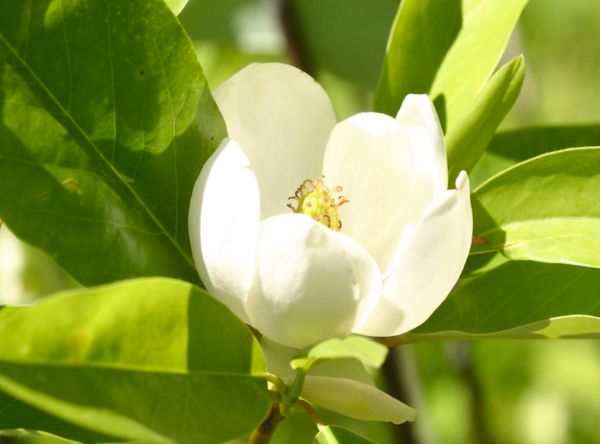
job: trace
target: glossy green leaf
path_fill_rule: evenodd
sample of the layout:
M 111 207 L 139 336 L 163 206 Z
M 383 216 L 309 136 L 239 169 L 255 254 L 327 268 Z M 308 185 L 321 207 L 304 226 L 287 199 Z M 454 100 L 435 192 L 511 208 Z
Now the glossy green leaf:
M 522 55 L 504 66 L 495 73 L 479 94 L 473 106 L 457 120 L 456 124 L 448 134 L 446 138 L 446 144 L 448 155 L 449 180 L 450 188 L 454 183 L 459 173 L 463 170 L 470 172 L 487 148 L 495 132 L 515 103 L 519 95 L 523 83 L 525 72 L 525 65 Z
M 519 164 L 494 177 L 476 190 L 473 195 L 474 233 L 485 240 L 487 244 L 473 244 L 472 254 L 497 250 L 511 259 L 526 260 L 554 263 L 564 263 L 595 267 L 600 267 L 600 253 L 598 246 L 600 239 L 600 206 L 597 201 L 600 194 L 600 148 L 580 148 L 549 153 Z
M 395 116 L 405 96 L 410 93 L 428 93 L 434 102 L 445 129 L 451 129 L 456 121 L 472 106 L 477 95 L 492 74 L 502 54 L 514 27 L 527 0 L 405 0 L 401 5 L 390 36 L 386 56 L 375 99 L 375 110 Z
M 297 353 L 291 361 L 291 366 L 295 369 L 302 368 L 306 370 L 320 363 L 336 359 L 356 359 L 362 362 L 366 365 L 377 368 L 381 366 L 386 359 L 388 348 L 368 338 L 364 337 L 352 335 L 342 339 L 335 338 L 327 340 L 306 348 Z
M 320 429 L 319 433 L 315 436 L 314 443 L 317 444 L 374 444 L 374 442 L 345 428 L 338 426 L 327 426 Z
M 0 430 L 0 443 L 5 444 L 70 444 L 68 443 L 74 444 L 76 441 L 67 440 L 58 436 L 43 432 L 30 430 L 17 429 L 19 430 Z
M 598 300 L 598 290 L 600 286 L 600 273 L 599 269 L 557 264 L 548 264 L 526 261 L 509 261 L 485 273 L 480 274 L 456 290 L 424 324 L 402 338 L 406 343 L 426 340 L 494 338 L 600 338 L 600 304 Z
M 238 437 L 250 431 L 264 419 L 270 405 L 264 374 L 264 361 L 258 344 L 248 329 L 224 306 L 205 293 L 186 283 L 162 278 L 154 278 L 71 292 L 53 297 L 0 323 L 0 387 L 12 396 L 63 419 L 99 432 L 126 438 L 168 443 L 218 443 Z
M 63 438 L 89 444 L 112 442 L 120 441 L 119 439 L 107 436 L 59 419 L 45 412 L 12 397 L 5 393 L 0 391 L 0 430 L 15 429 L 24 429 L 48 432 Z
M 188 2 L 188 0 L 164 0 L 165 2 L 169 7 L 175 15 L 178 15 L 184 8 Z
M 577 147 L 583 147 L 600 146 L 600 125 L 581 125 L 579 126 L 563 126 L 529 127 L 502 132 L 495 135 L 490 143 L 488 148 L 469 176 L 473 188 L 478 186 L 489 178 L 518 163 L 539 155 L 558 150 Z
M 188 208 L 193 186 L 204 162 L 225 134 L 224 124 L 208 89 L 191 43 L 175 17 L 162 0 L 59 0 L 25 1 L 0 0 L 0 104 L 2 108 L 0 127 L 0 216 L 17 236 L 49 253 L 58 263 L 82 284 L 91 285 L 133 277 L 159 275 L 200 283 L 192 259 L 187 228 Z
M 25 306 L 0 306 L 0 322 L 17 312 L 27 307 Z

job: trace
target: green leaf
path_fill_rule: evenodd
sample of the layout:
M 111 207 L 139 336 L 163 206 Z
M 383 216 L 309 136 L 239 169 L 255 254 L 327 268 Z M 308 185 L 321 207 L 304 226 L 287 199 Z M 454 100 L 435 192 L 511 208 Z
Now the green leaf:
M 0 442 L 3 444 L 63 444 L 76 443 L 76 441 L 67 440 L 60 437 L 48 433 L 30 430 L 23 430 L 0 430 Z
M 27 307 L 25 306 L 0 306 L 0 322 L 25 308 Z
M 258 344 L 248 329 L 224 306 L 205 293 L 186 283 L 162 278 L 154 278 L 71 292 L 51 298 L 0 323 L 0 387 L 12 396 L 63 419 L 99 432 L 126 438 L 168 443 L 216 443 L 236 438 L 250 431 L 263 420 L 270 406 L 264 374 L 264 361 Z
M 600 285 L 600 270 L 559 264 L 546 264 L 527 261 L 510 261 L 477 276 L 457 289 L 424 324 L 401 339 L 407 342 L 428 340 L 491 338 L 600 338 L 600 305 L 598 301 L 598 289 Z
M 381 391 L 371 384 L 367 384 L 359 381 L 340 377 L 314 376 L 308 375 L 305 379 L 301 396 L 310 402 L 349 417 L 361 420 L 372 421 L 392 422 L 397 425 L 407 421 L 414 421 L 416 417 L 416 411 L 409 406 Z
M 498 127 L 513 106 L 517 99 L 523 83 L 525 72 L 524 58 L 520 56 L 497 71 L 480 93 L 472 107 L 457 120 L 456 124 L 448 134 L 446 138 L 446 143 L 448 155 L 449 181 L 449 187 L 453 187 L 458 174 L 463 170 L 470 172 L 485 151 Z
M 92 285 L 133 277 L 159 275 L 200 283 L 192 260 L 187 224 L 189 202 L 193 186 L 204 162 L 225 134 L 224 123 L 208 89 L 191 43 L 175 17 L 162 0 L 61 0 L 25 1 L 0 0 L 0 103 L 2 107 L 0 126 L 0 216 L 18 237 L 47 252 L 81 284 Z
M 600 267 L 600 253 L 597 246 L 600 241 L 600 207 L 597 202 L 600 191 L 600 148 L 581 148 L 559 151 L 543 155 L 517 165 L 496 176 L 477 189 L 472 196 L 474 223 L 474 233 L 489 243 L 472 245 L 472 254 L 497 250 L 511 259 Z
M 327 340 L 306 348 L 298 352 L 293 358 L 290 365 L 295 369 L 302 368 L 307 371 L 313 366 L 330 360 L 339 359 L 356 359 L 371 367 L 379 368 L 383 363 L 387 355 L 388 348 L 366 337 L 356 336 L 352 335 L 342 339 L 335 338 Z
M 164 0 L 165 2 L 169 7 L 175 15 L 179 15 L 179 14 L 184 8 L 188 2 L 188 0 Z
M 316 444 L 374 444 L 374 442 L 345 428 L 338 426 L 326 426 L 321 429 L 315 437 L 314 442 Z
M 502 54 L 514 27 L 527 0 L 511 0 L 507 1 L 491 0 L 405 0 L 401 5 L 391 32 L 386 55 L 375 99 L 375 110 L 395 116 L 405 96 L 410 93 L 428 93 L 434 102 L 443 125 L 447 129 L 451 129 L 459 118 L 470 109 L 477 95 L 492 74 Z
M 118 439 L 104 435 L 59 419 L 47 413 L 32 406 L 22 402 L 0 391 L 0 430 L 13 429 L 27 429 L 48 432 L 64 438 L 90 444 L 112 442 L 118 441 Z
M 557 126 L 520 128 L 499 133 L 494 136 L 486 152 L 469 175 L 472 187 L 478 186 L 489 178 L 518 163 L 539 155 L 568 148 L 600 146 L 600 125 L 581 125 L 579 126 Z

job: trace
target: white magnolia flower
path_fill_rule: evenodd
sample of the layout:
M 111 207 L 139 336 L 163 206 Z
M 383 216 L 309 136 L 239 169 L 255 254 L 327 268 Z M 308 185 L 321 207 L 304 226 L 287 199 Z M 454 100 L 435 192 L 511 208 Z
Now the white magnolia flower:
M 468 177 L 464 172 L 459 175 L 455 189 L 447 190 L 448 172 L 442 131 L 433 105 L 426 95 L 408 95 L 395 119 L 379 113 L 361 113 L 337 124 L 328 96 L 311 77 L 293 67 L 280 64 L 254 64 L 240 71 L 215 91 L 214 96 L 226 122 L 229 135 L 204 166 L 193 191 L 189 220 L 192 250 L 197 269 L 209 292 L 269 339 L 296 349 L 332 337 L 342 337 L 352 332 L 372 336 L 391 336 L 407 332 L 424 322 L 452 290 L 466 261 L 472 237 L 472 221 Z

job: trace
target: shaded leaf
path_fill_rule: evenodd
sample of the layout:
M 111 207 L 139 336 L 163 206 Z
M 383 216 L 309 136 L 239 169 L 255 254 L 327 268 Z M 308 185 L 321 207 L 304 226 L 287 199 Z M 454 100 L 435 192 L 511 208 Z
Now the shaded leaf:
M 313 403 L 349 417 L 362 420 L 391 422 L 398 424 L 408 421 L 414 421 L 416 417 L 416 411 L 410 407 L 376 388 L 372 385 L 363 383 L 355 380 L 336 377 L 316 376 L 309 376 L 305 379 L 302 393 L 302 397 Z
M 495 73 L 477 97 L 472 107 L 457 120 L 456 124 L 448 134 L 446 138 L 446 144 L 448 155 L 449 180 L 450 188 L 454 184 L 459 173 L 463 170 L 470 172 L 485 151 L 498 127 L 516 102 L 523 83 L 525 72 L 525 65 L 522 55 L 504 66 Z
M 519 164 L 496 176 L 478 188 L 473 195 L 474 233 L 485 240 L 488 244 L 473 244 L 472 254 L 497 250 L 511 259 L 530 260 L 554 263 L 564 263 L 596 267 L 600 267 L 600 253 L 597 246 L 600 241 L 600 206 L 597 199 L 600 194 L 600 148 L 582 148 L 559 151 L 543 155 Z
M 598 290 L 600 286 L 600 270 L 559 264 L 548 264 L 526 261 L 510 261 L 472 279 L 453 292 L 427 322 L 399 340 L 410 342 L 426 340 L 490 338 L 600 338 L 600 304 L 598 300 Z
M 568 148 L 600 146 L 600 125 L 581 125 L 579 126 L 557 126 L 520 128 L 496 134 L 491 141 L 487 150 L 469 175 L 472 187 L 476 187 L 491 177 L 520 162 L 550 152 Z
M 208 89 L 191 43 L 175 17 L 162 0 L 136 0 L 125 2 L 117 0 L 62 0 L 20 1 L 0 0 L 0 103 L 2 107 L 0 130 L 0 216 L 18 237 L 46 251 L 81 284 L 92 285 L 133 277 L 159 275 L 179 278 L 200 283 L 192 260 L 187 227 L 188 208 L 193 185 L 204 162 L 225 134 L 224 123 Z
M 43 432 L 31 430 L 17 429 L 19 430 L 0 430 L 0 442 L 3 444 L 61 444 L 76 443 L 76 441 L 67 440 L 58 436 Z
M 186 283 L 159 278 L 126 282 L 88 290 L 79 290 L 53 297 L 0 323 L 0 387 L 11 395 L 58 417 L 99 432 L 126 438 L 168 443 L 217 443 L 238 437 L 250 431 L 263 420 L 270 406 L 264 374 L 264 361 L 258 344 L 248 329 L 224 306 L 205 293 Z

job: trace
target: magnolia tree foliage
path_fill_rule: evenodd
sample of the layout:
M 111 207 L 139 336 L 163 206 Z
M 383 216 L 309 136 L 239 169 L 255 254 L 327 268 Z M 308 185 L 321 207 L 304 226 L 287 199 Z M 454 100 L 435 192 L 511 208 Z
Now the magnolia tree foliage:
M 420 341 L 486 337 L 555 338 L 599 337 L 600 327 L 598 233 L 600 229 L 600 148 L 574 148 L 566 135 L 561 146 L 541 127 L 527 152 L 520 132 L 497 136 L 491 146 L 515 153 L 499 165 L 483 155 L 520 92 L 526 68 L 522 56 L 498 68 L 497 64 L 526 0 L 403 0 L 393 25 L 372 109 L 337 123 L 327 93 L 307 74 L 287 64 L 249 65 L 211 93 L 190 40 L 176 18 L 187 2 L 174 0 L 0 0 L 0 218 L 20 239 L 43 250 L 84 287 L 29 306 L 4 307 L 0 312 L 0 425 L 2 439 L 98 442 L 219 443 L 246 436 L 252 443 L 267 442 L 292 409 L 303 409 L 316 420 L 315 443 L 371 443 L 350 430 L 322 422 L 312 406 L 319 406 L 356 419 L 397 423 L 416 420 L 416 410 L 376 388 L 369 370 L 383 365 L 388 347 Z M 467 176 L 477 164 L 478 169 L 475 189 Z

